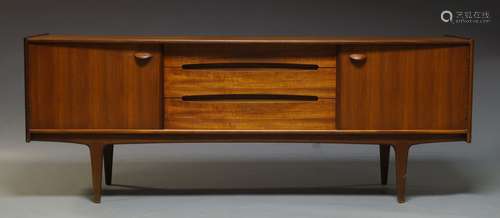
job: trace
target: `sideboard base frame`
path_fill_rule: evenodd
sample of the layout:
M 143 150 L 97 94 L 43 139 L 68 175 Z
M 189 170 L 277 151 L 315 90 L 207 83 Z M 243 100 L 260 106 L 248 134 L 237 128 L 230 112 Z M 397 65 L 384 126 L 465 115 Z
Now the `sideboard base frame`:
M 380 157 L 380 170 L 381 184 L 386 186 L 390 156 L 390 147 L 394 148 L 396 161 L 396 185 L 397 199 L 399 203 L 405 202 L 405 190 L 407 174 L 407 165 L 409 150 L 412 145 L 437 142 L 464 141 L 467 137 L 467 131 L 454 131 L 442 130 L 424 131 L 420 130 L 408 131 L 341 131 L 337 130 L 319 131 L 284 131 L 280 130 L 272 131 L 267 131 L 195 130 L 77 130 L 49 130 L 35 129 L 30 132 L 30 140 L 65 142 L 83 144 L 89 146 L 92 172 L 92 181 L 94 194 L 93 200 L 96 204 L 101 202 L 103 165 L 105 174 L 105 185 L 112 185 L 113 148 L 117 144 L 156 143 L 179 143 L 202 142 L 261 142 L 304 143 L 308 142 L 329 143 L 374 144 L 379 145 Z

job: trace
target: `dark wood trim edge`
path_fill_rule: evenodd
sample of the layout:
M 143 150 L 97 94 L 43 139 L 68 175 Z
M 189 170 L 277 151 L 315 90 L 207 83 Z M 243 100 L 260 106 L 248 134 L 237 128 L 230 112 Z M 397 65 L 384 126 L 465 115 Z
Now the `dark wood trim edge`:
M 50 33 L 41 33 L 39 34 L 29 35 L 25 37 L 24 36 L 24 40 L 29 41 L 33 39 L 31 38 L 40 37 L 38 36 L 43 36 L 50 35 Z
M 29 77 L 30 73 L 29 66 L 29 39 L 33 37 L 41 36 L 45 35 L 49 35 L 49 33 L 41 33 L 43 34 L 38 34 L 27 36 L 23 38 L 24 56 L 24 80 L 25 110 L 25 141 L 30 143 L 31 139 L 31 133 L 30 128 L 31 130 L 30 121 L 30 113 L 31 109 L 30 102 L 30 94 Z
M 160 100 L 159 98 L 160 104 L 160 115 L 159 117 L 161 118 L 159 127 L 160 126 L 163 130 L 165 127 L 165 115 L 166 117 L 165 108 L 165 80 L 165 63 L 164 59 L 165 55 L 165 47 L 164 45 L 160 45 L 160 50 L 161 48 L 160 55 L 161 53 L 160 66 L 160 85 L 159 89 L 160 93 Z
M 469 59 L 468 57 L 469 63 L 469 71 L 468 92 L 467 117 L 467 143 L 471 143 L 472 137 L 472 122 L 473 102 L 473 93 L 474 73 L 474 56 L 475 42 L 473 39 L 469 39 L 470 42 L 469 47 Z
M 468 90 L 467 91 L 468 97 L 467 95 L 466 114 L 466 121 L 467 137 L 466 141 L 467 143 L 471 143 L 472 137 L 472 124 L 473 98 L 474 68 L 474 58 L 475 40 L 470 37 L 447 34 L 446 33 L 445 37 L 456 38 L 466 40 L 468 41 L 469 49 L 469 57 L 467 57 L 467 63 L 469 67 L 469 77 L 466 86 Z
M 180 134 L 253 134 L 308 134 L 325 134 L 344 135 L 367 134 L 375 135 L 384 134 L 424 134 L 428 135 L 451 134 L 464 134 L 468 131 L 466 129 L 460 130 L 220 130 L 198 129 L 31 129 L 32 133 L 43 134 L 93 134 L 97 135 L 106 134 Z
M 445 34 L 444 36 L 446 37 L 455 38 L 467 40 L 473 40 L 469 37 L 461 36 L 450 34 Z
M 292 36 L 216 36 L 183 36 L 179 35 L 169 36 L 151 36 L 131 35 L 127 36 L 105 35 L 60 35 L 56 34 L 49 37 L 38 37 L 30 39 L 30 42 L 37 43 L 128 43 L 151 44 L 242 44 L 294 44 L 313 45 L 311 44 L 326 45 L 336 44 L 343 45 L 367 45 L 371 44 L 378 45 L 399 45 L 430 44 L 463 45 L 469 43 L 461 38 L 431 37 L 385 37 L 381 36 L 367 37 L 352 37 L 306 36 L 300 37 Z
M 30 129 L 31 129 L 30 123 L 30 119 L 29 114 L 30 116 L 30 99 L 29 95 L 30 91 L 29 90 L 29 56 L 28 51 L 29 53 L 28 44 L 28 37 L 23 38 L 24 54 L 24 81 L 25 109 L 25 141 L 30 143 L 31 139 Z
M 335 55 L 336 60 L 336 64 L 335 83 L 336 81 L 335 87 L 336 85 L 335 95 L 336 99 L 335 100 L 335 125 L 337 129 L 342 129 L 342 125 L 341 116 L 342 113 L 340 105 L 342 100 L 341 95 L 342 95 L 341 91 L 342 81 L 342 67 L 340 59 L 342 50 L 342 46 L 340 46 L 342 45 L 336 46 L 336 57 Z
M 369 144 L 383 144 L 406 143 L 416 144 L 437 142 L 466 141 L 466 132 L 444 133 L 435 134 L 429 133 L 388 133 L 384 134 L 356 132 L 349 133 L 321 132 L 273 132 L 207 132 L 188 132 L 142 133 L 102 133 L 98 134 L 88 133 L 43 133 L 34 131 L 32 133 L 32 140 L 39 141 L 47 141 L 70 142 L 85 144 L 100 142 L 108 144 L 124 144 L 147 143 L 181 143 L 210 142 L 253 142 L 294 143 L 306 143 L 310 142 L 327 143 Z

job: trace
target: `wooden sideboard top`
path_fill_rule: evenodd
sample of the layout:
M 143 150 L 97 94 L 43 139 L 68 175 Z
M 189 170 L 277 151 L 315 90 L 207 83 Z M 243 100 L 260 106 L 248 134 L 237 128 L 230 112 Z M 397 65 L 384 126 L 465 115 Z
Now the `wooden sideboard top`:
M 134 43 L 147 44 L 160 43 L 164 44 L 187 43 L 227 43 L 272 44 L 280 43 L 293 44 L 332 44 L 347 45 L 370 44 L 389 44 L 387 45 L 416 44 L 470 44 L 472 40 L 468 38 L 456 36 L 422 37 L 335 37 L 331 37 L 285 36 L 158 36 L 136 35 L 125 36 L 121 35 L 74 35 L 43 34 L 26 38 L 30 42 L 61 42 L 84 43 Z

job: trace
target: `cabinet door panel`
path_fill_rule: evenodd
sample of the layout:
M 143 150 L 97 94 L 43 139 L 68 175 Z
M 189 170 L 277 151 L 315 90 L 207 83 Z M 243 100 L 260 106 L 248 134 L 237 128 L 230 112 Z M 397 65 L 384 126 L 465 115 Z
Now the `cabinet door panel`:
M 162 117 L 161 113 L 161 54 L 160 46 L 103 45 L 79 44 L 30 44 L 28 49 L 29 55 L 29 63 L 28 89 L 30 128 L 40 128 L 73 129 L 77 128 L 112 129 L 161 128 Z M 133 56 L 138 52 L 148 52 L 152 54 L 152 59 L 140 61 Z
M 469 63 L 469 48 L 465 46 L 456 46 L 440 47 L 436 46 L 420 47 L 405 47 L 390 46 L 386 47 L 343 47 L 339 57 L 338 75 L 339 87 L 338 129 L 385 130 L 447 129 L 466 129 L 466 115 Z M 358 54 L 365 55 L 366 59 L 362 61 L 351 60 L 350 54 Z

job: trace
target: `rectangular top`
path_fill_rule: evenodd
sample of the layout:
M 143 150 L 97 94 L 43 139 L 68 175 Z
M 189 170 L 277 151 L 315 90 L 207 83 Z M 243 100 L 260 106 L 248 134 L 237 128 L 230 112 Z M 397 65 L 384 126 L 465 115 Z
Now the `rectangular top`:
M 395 45 L 416 44 L 470 44 L 472 40 L 468 38 L 455 36 L 425 37 L 334 37 L 330 37 L 286 36 L 162 36 L 132 35 L 128 36 L 124 35 L 58 35 L 45 34 L 27 37 L 28 42 L 46 43 L 50 42 L 67 43 L 126 43 L 149 44 L 178 44 L 191 43 L 210 44 L 222 43 L 229 44 L 233 43 L 240 44 L 339 44 L 343 45 L 372 44 L 391 44 Z

